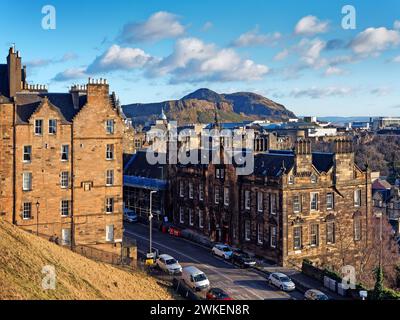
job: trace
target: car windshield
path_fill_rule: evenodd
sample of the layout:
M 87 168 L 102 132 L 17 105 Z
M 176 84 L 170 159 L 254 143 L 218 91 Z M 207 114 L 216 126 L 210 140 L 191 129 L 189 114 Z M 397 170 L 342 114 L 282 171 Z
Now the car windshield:
M 329 300 L 327 296 L 324 294 L 320 294 L 316 296 L 317 300 Z
M 286 276 L 281 276 L 279 277 L 281 282 L 291 282 L 290 278 Z
M 232 250 L 228 247 L 224 247 L 221 249 L 225 252 L 229 252 Z
M 216 297 L 220 299 L 228 298 L 228 296 L 225 292 L 221 291 L 218 291 L 214 292 Z
M 207 279 L 205 274 L 199 274 L 193 277 L 193 278 L 195 282 L 199 282 L 204 280 L 208 280 Z
M 166 262 L 167 265 L 172 265 L 177 263 L 178 262 L 174 259 L 170 259 L 166 260 Z

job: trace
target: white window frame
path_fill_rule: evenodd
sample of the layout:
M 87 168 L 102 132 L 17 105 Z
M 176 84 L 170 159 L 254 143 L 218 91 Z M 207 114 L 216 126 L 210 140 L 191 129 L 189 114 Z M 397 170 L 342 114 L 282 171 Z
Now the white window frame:
M 109 161 L 114 160 L 114 154 L 115 148 L 114 144 L 107 144 L 106 147 L 106 160 Z
M 316 184 L 318 181 L 318 177 L 314 174 L 312 174 L 310 180 L 312 184 Z
M 318 247 L 319 245 L 319 224 L 314 223 L 310 225 L 310 246 L 313 247 Z M 312 229 L 315 228 L 316 226 L 316 229 Z
M 113 197 L 107 197 L 105 201 L 105 210 L 106 214 L 113 214 L 114 212 L 114 208 L 115 202 Z
M 251 208 L 251 195 L 249 190 L 245 190 L 244 195 L 245 197 L 244 202 L 245 208 L 246 210 L 250 210 Z
M 199 217 L 199 228 L 203 229 L 204 227 L 204 222 L 203 211 L 199 209 L 198 213 Z
M 110 135 L 115 133 L 115 123 L 114 119 L 107 119 L 106 122 L 106 130 L 107 134 L 111 134 Z
M 328 221 L 326 224 L 326 240 L 327 244 L 335 244 L 335 227 L 336 229 L 335 222 L 333 221 Z M 332 237 L 331 239 L 329 238 Z
M 229 206 L 230 201 L 229 196 L 229 189 L 228 187 L 224 187 L 224 204 L 225 206 Z
M 263 225 L 259 223 L 258 225 L 257 223 L 257 243 L 260 245 L 264 244 L 263 243 Z
M 179 222 L 182 224 L 184 224 L 184 208 L 182 207 L 180 207 L 179 212 Z
M 109 242 L 114 242 L 114 225 L 106 225 L 106 241 Z
M 30 145 L 24 145 L 23 148 L 23 162 L 26 163 L 31 163 L 32 159 L 32 146 Z M 27 160 L 26 161 L 25 156 L 29 157 L 29 160 Z M 26 151 L 30 150 L 29 151 L 29 152 Z
M 180 180 L 179 183 L 179 194 L 182 199 L 184 196 L 184 185 L 183 180 Z
M 61 200 L 60 205 L 60 213 L 62 217 L 68 217 L 70 214 L 70 201 L 68 200 Z M 65 213 L 66 211 L 66 215 Z
M 189 182 L 188 188 L 189 190 L 189 199 L 193 199 L 194 197 L 194 191 L 193 182 Z
M 23 209 L 22 216 L 23 220 L 28 220 L 32 219 L 32 203 L 30 202 L 24 202 L 23 205 Z
M 319 193 L 317 192 L 311 192 L 310 195 L 310 211 L 319 211 Z M 314 196 L 316 196 L 316 201 L 314 202 Z M 314 207 L 313 203 L 314 204 L 316 205 Z
M 110 169 L 106 171 L 106 186 L 113 186 L 114 184 L 114 170 L 112 169 Z
M 49 119 L 48 122 L 48 134 L 51 135 L 56 135 L 57 133 L 57 119 Z
M 262 191 L 258 191 L 257 194 L 257 210 L 258 212 L 262 212 L 264 211 L 264 207 L 263 203 L 264 199 L 264 193 Z
M 190 226 L 194 226 L 193 211 L 193 209 L 191 208 L 188 209 L 189 219 L 189 224 Z
M 204 200 L 204 194 L 203 183 L 200 183 L 199 186 L 199 200 L 202 201 Z
M 42 136 L 43 134 L 43 119 L 35 119 L 34 124 L 34 134 L 37 136 Z
M 272 248 L 276 248 L 277 246 L 277 227 L 275 226 L 271 226 L 270 229 L 270 247 Z
M 361 241 L 362 239 L 362 231 L 361 218 L 359 217 L 355 217 L 353 220 L 353 235 L 354 241 Z
M 214 186 L 214 200 L 215 204 L 219 204 L 220 200 L 220 189 L 217 185 L 215 188 Z
M 300 226 L 295 226 L 297 227 L 293 227 L 293 249 L 296 250 L 301 250 L 303 245 L 302 236 L 302 227 Z M 299 235 L 297 232 L 295 231 L 299 231 Z M 297 242 L 297 241 L 299 241 L 298 245 Z
M 289 185 L 293 185 L 295 183 L 295 179 L 293 175 L 289 175 L 288 179 L 288 183 Z
M 62 145 L 61 148 L 61 161 L 63 162 L 65 162 L 69 161 L 69 145 Z
M 251 241 L 251 221 L 249 220 L 245 220 L 245 226 L 244 230 L 245 232 L 244 237 L 245 235 L 245 241 Z
M 69 187 L 69 178 L 70 176 L 68 171 L 62 171 L 60 175 L 60 185 L 62 189 L 68 189 Z
M 293 198 L 293 212 L 296 213 L 300 213 L 302 210 L 302 199 L 301 195 L 294 195 Z M 294 200 L 297 199 L 298 201 Z
M 355 190 L 354 191 L 354 207 L 361 207 L 361 189 L 357 189 Z
M 335 205 L 334 202 L 334 193 L 332 192 L 330 192 L 326 194 L 326 204 L 327 210 L 334 210 Z
M 23 182 L 23 186 L 22 187 L 23 191 L 32 191 L 32 173 L 30 172 L 23 172 L 23 176 L 22 178 Z
M 278 208 L 277 202 L 278 197 L 276 193 L 271 193 L 270 196 L 270 211 L 271 215 L 276 215 L 277 213 L 277 206 Z

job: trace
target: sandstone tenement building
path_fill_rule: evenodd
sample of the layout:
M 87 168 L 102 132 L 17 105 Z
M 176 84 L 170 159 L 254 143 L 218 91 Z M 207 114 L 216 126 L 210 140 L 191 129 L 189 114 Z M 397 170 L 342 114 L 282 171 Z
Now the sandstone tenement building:
M 1 217 L 24 229 L 43 235 L 58 237 L 61 244 L 94 246 L 109 250 L 120 250 L 123 236 L 122 218 L 123 212 L 123 178 L 122 141 L 124 125 L 114 94 L 109 94 L 109 86 L 104 79 L 96 80 L 89 79 L 89 84 L 82 86 L 76 85 L 67 93 L 49 93 L 46 87 L 41 85 L 28 85 L 26 78 L 26 68 L 22 67 L 21 56 L 10 47 L 7 63 L 0 65 L 0 211 Z
M 362 172 L 354 162 L 354 153 L 351 141 L 343 139 L 334 141 L 335 153 L 312 153 L 310 140 L 300 138 L 295 144 L 294 150 L 286 151 L 272 151 L 255 154 L 253 175 L 237 176 L 235 164 L 192 164 L 171 166 L 171 202 L 174 223 L 184 228 L 188 228 L 215 241 L 231 244 L 254 253 L 280 265 L 287 266 L 298 264 L 306 258 L 322 265 L 330 265 L 336 262 L 350 261 L 366 247 L 369 226 L 367 218 L 371 216 L 371 186 L 370 171 Z

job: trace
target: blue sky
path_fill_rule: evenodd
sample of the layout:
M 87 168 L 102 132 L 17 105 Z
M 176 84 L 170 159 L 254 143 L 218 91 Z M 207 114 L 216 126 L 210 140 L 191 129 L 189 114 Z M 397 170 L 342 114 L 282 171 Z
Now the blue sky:
M 5 59 L 9 45 L 15 43 L 28 67 L 28 75 L 31 83 L 49 84 L 51 91 L 65 91 L 73 83 L 85 83 L 90 76 L 107 78 L 123 104 L 139 102 L 152 102 L 178 98 L 200 87 L 207 87 L 218 92 L 254 91 L 283 104 L 298 115 L 339 116 L 351 116 L 400 115 L 400 4 L 399 0 L 375 1 L 260 0 L 146 1 L 138 0 L 88 1 L 20 1 L 2 0 L 3 17 L 0 21 L 0 45 Z M 356 10 L 356 30 L 342 29 L 342 7 L 350 3 Z M 49 4 L 56 8 L 56 30 L 42 29 L 42 7 Z

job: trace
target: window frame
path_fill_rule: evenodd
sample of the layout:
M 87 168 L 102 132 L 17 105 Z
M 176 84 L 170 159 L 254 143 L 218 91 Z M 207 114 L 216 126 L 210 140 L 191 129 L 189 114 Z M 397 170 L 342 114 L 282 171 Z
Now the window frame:
M 112 169 L 108 169 L 106 172 L 106 186 L 109 187 L 114 186 L 115 181 L 114 178 L 115 178 L 114 174 L 114 170 Z
M 257 225 L 257 244 L 259 245 L 263 245 L 264 241 L 263 236 L 264 233 L 263 224 L 259 223 Z
M 57 119 L 49 119 L 48 122 L 48 134 L 51 135 L 56 135 L 57 133 L 57 121 L 58 123 Z
M 107 119 L 106 122 L 106 133 L 110 135 L 116 134 L 115 133 L 115 123 L 114 119 Z M 109 130 L 110 129 L 112 130 Z
M 114 231 L 115 233 L 115 229 L 113 224 L 111 225 L 106 225 L 106 242 L 114 242 L 115 236 Z M 109 236 L 111 233 L 112 235 L 112 236 L 110 239 Z
M 70 211 L 71 207 L 70 204 L 70 200 L 61 200 L 60 203 L 60 213 L 61 217 L 69 217 L 70 215 Z M 67 204 L 67 207 L 65 208 L 64 203 L 65 204 Z M 65 214 L 65 209 L 66 209 L 67 214 Z
M 106 159 L 107 161 L 111 161 L 115 159 L 114 156 L 115 156 L 114 152 L 115 154 L 115 145 L 113 144 L 107 144 L 106 147 Z
M 270 247 L 272 248 L 276 248 L 277 246 L 277 227 L 275 226 L 270 226 Z
M 107 197 L 105 201 L 105 213 L 110 215 L 114 213 L 114 211 L 115 201 L 113 197 Z M 110 210 L 111 208 L 111 212 Z
M 202 229 L 204 228 L 204 221 L 203 212 L 200 208 L 198 211 L 199 223 L 199 228 Z
M 62 171 L 60 174 L 60 187 L 63 189 L 68 189 L 70 186 L 70 176 L 69 171 Z
M 193 182 L 189 182 L 188 184 L 189 198 L 190 199 L 194 199 L 194 187 Z
M 22 175 L 22 190 L 26 192 L 32 191 L 32 183 L 33 177 L 32 172 L 23 172 Z M 29 185 L 30 186 L 26 187 L 26 178 L 29 177 L 28 182 L 29 180 Z
M 220 188 L 217 186 L 215 186 L 214 189 L 214 203 L 216 204 L 220 204 Z
M 358 241 L 357 242 L 362 240 L 362 224 L 361 219 L 359 216 L 355 216 L 353 220 L 353 237 L 354 241 Z
M 34 122 L 34 132 L 35 136 L 43 136 L 43 123 L 44 123 L 43 119 L 35 119 Z M 38 132 L 37 128 L 40 128 L 40 132 Z M 37 124 L 40 123 L 40 126 Z
M 184 219 L 185 221 L 184 216 L 184 209 L 185 208 L 181 207 L 179 209 L 179 220 L 180 224 L 184 224 L 185 223 Z
M 293 195 L 292 203 L 293 207 L 293 212 L 297 214 L 297 213 L 301 213 L 302 211 L 302 196 L 300 195 Z M 298 201 L 296 202 L 295 200 L 297 197 Z M 296 209 L 296 205 L 298 205 L 298 209 Z
M 294 227 L 293 228 L 293 248 L 295 251 L 302 250 L 303 246 L 302 231 L 302 227 L 300 226 L 296 226 Z M 295 231 L 299 231 L 298 233 Z
M 319 211 L 319 192 L 310 192 L 310 211 L 317 212 Z M 313 207 L 313 196 L 316 196 L 315 207 L 314 209 Z
M 69 161 L 69 144 L 65 144 L 61 146 L 61 160 L 62 162 L 66 162 Z M 65 160 L 64 158 L 65 155 Z
M 326 243 L 329 244 L 335 244 L 336 242 L 336 237 L 335 233 L 336 229 L 335 222 L 333 221 L 328 221 L 326 224 Z
M 244 233 L 244 238 L 246 239 L 243 239 L 247 242 L 251 241 L 251 221 L 249 220 L 245 220 Z
M 328 192 L 326 195 L 326 206 L 327 210 L 334 210 L 335 207 L 334 194 L 333 192 Z M 328 200 L 329 198 L 329 194 L 331 197 L 331 202 L 330 204 Z
M 250 210 L 251 208 L 251 191 L 249 190 L 245 190 L 244 193 L 244 204 L 245 210 Z
M 264 212 L 264 193 L 261 191 L 257 191 L 257 211 L 261 213 Z
M 315 223 L 311 223 L 313 224 L 310 224 L 310 246 L 313 247 L 318 247 L 319 245 L 319 224 Z M 316 230 L 313 230 L 314 227 L 316 227 Z M 315 241 L 315 242 L 313 241 L 314 239 Z
M 361 207 L 362 203 L 362 193 L 361 189 L 356 189 L 355 191 L 354 189 L 353 197 L 354 207 Z M 357 200 L 359 201 L 356 201 Z
M 25 202 L 23 203 L 22 218 L 24 220 L 31 220 L 32 218 L 32 203 L 30 202 Z
M 230 202 L 229 193 L 229 189 L 228 187 L 224 187 L 224 206 L 229 206 Z
M 24 145 L 23 148 L 23 163 L 31 163 L 32 161 L 32 145 Z M 26 160 L 25 157 L 27 155 L 29 155 L 29 160 Z M 29 148 L 29 154 L 27 151 L 26 153 L 26 148 Z

